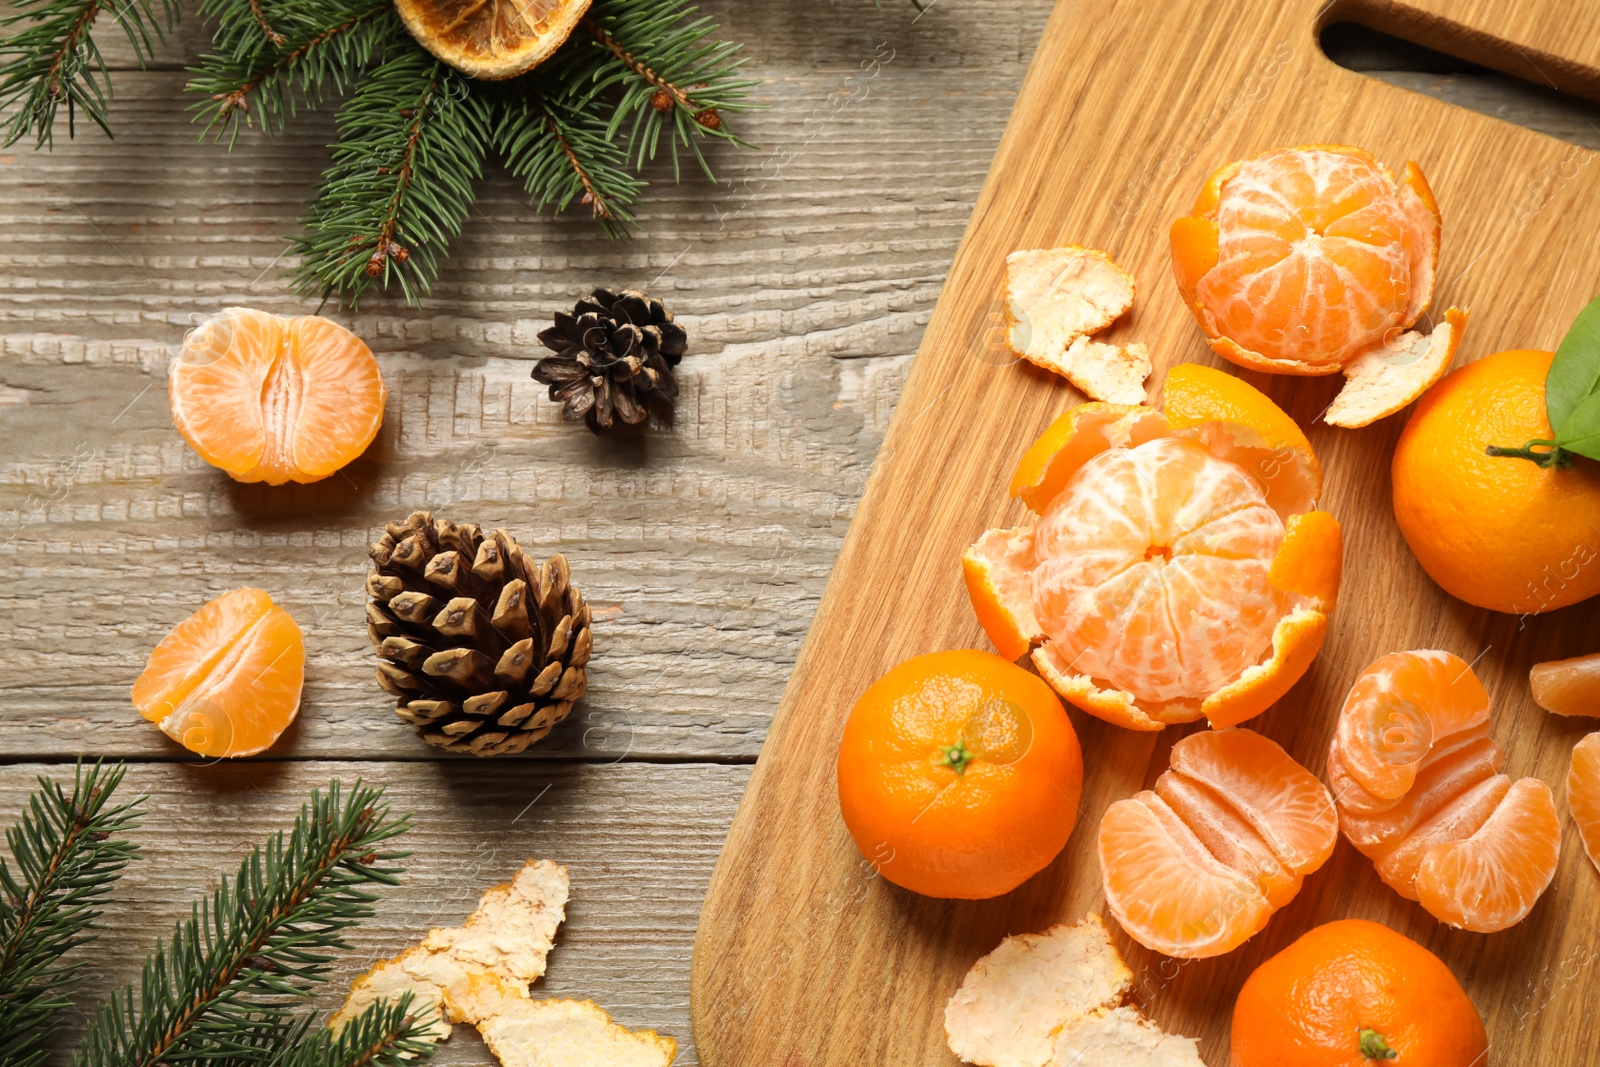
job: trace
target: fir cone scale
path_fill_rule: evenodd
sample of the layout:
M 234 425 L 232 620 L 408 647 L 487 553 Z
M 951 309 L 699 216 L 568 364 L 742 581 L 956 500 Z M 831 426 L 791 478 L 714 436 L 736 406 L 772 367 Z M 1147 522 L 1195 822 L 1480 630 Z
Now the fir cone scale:
M 635 289 L 616 293 L 601 287 L 577 303 L 572 313 L 557 312 L 553 326 L 540 332 L 537 339 L 555 354 L 542 359 L 533 367 L 532 378 L 549 386 L 549 398 L 560 403 L 567 419 L 582 419 L 596 435 L 613 429 L 618 422 L 633 426 L 645 422 L 653 408 L 665 416 L 679 394 L 674 370 L 687 350 L 687 334 L 660 302 Z
M 422 511 L 387 526 L 384 536 L 368 548 L 373 564 L 366 583 L 368 633 L 378 658 L 377 680 L 397 701 L 396 711 L 425 741 L 448 751 L 490 755 L 519 753 L 543 738 L 566 717 L 587 686 L 586 666 L 592 650 L 591 611 L 571 581 L 566 557 L 558 554 L 540 566 L 502 529 L 485 535 L 476 525 L 457 525 Z

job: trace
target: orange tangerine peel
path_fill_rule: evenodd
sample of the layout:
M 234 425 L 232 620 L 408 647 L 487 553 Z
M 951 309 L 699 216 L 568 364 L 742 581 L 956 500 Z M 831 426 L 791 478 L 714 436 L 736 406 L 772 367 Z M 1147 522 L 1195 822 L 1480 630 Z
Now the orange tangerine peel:
M 962 556 L 964 579 L 978 619 L 1001 655 L 1014 660 L 1029 651 L 1040 675 L 1065 699 L 1098 718 L 1146 732 L 1205 717 L 1216 727 L 1238 724 L 1270 707 L 1305 673 L 1320 648 L 1339 585 L 1343 545 L 1338 521 L 1314 508 L 1322 473 L 1304 433 L 1271 400 L 1232 374 L 1186 364 L 1167 375 L 1163 411 L 1142 405 L 1084 404 L 1058 418 L 1022 456 L 1010 487 L 1038 518 L 1028 525 L 985 532 Z M 1151 598 L 1119 575 L 1135 571 L 1198 611 L 1160 613 L 1192 622 L 1164 624 L 1141 606 Z M 1117 653 L 1116 627 L 1138 643 L 1150 671 Z M 1228 661 L 1199 665 L 1215 644 Z
M 1418 164 L 1408 162 L 1399 180 L 1366 150 L 1342 145 L 1306 145 L 1273 151 L 1219 168 L 1204 185 L 1189 215 L 1175 221 L 1168 234 L 1175 282 L 1214 351 L 1238 365 L 1272 373 L 1315 376 L 1343 372 L 1349 380 L 1325 419 L 1334 426 L 1361 427 L 1400 410 L 1441 376 L 1452 358 L 1466 322 L 1466 313 L 1452 307 L 1433 337 L 1409 332 L 1433 301 L 1442 228 L 1438 203 Z
M 1089 340 L 1090 336 L 1106 329 L 1131 308 L 1136 288 L 1134 277 L 1102 251 L 1069 245 L 1055 248 L 1020 250 L 1007 255 L 1005 278 L 1007 344 L 1015 355 L 1064 377 L 1092 399 L 1126 404 L 1141 403 L 1147 398 L 1144 383 L 1153 368 L 1145 345 L 1136 342 L 1125 346 Z

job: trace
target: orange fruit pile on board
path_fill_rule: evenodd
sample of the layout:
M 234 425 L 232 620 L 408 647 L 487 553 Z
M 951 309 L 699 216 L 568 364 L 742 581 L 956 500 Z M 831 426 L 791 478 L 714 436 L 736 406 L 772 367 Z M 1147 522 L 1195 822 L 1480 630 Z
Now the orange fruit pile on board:
M 839 799 L 844 820 L 861 853 L 890 882 L 929 896 L 974 899 L 1005 894 L 1048 864 L 1061 850 L 1074 827 L 1082 783 L 1082 759 L 1077 736 L 1058 699 L 1040 679 L 990 653 L 966 650 L 926 654 L 906 661 L 883 675 L 861 697 L 847 719 L 837 761 Z
M 1169 769 L 1156 780 L 1155 787 L 1110 805 L 1100 823 L 1098 845 L 1106 903 L 1125 931 L 1143 946 L 1174 957 L 1197 958 L 1228 953 L 1265 927 L 1273 912 L 1295 898 L 1305 876 L 1320 868 L 1331 855 L 1338 836 L 1338 819 L 1326 787 L 1272 740 L 1245 728 L 1193 733 L 1173 745 Z
M 1359 428 L 1399 410 L 1426 390 L 1448 367 L 1465 324 L 1465 313 L 1452 308 L 1432 336 L 1407 333 L 1431 303 L 1440 248 L 1441 218 L 1437 203 L 1417 163 L 1408 163 L 1400 182 L 1367 151 L 1337 144 L 1280 149 L 1220 168 L 1203 187 L 1189 216 L 1178 219 L 1169 231 L 1173 266 L 1179 290 L 1217 354 L 1248 369 L 1298 375 L 1346 374 L 1348 382 L 1325 416 L 1330 424 Z
M 219 596 L 178 624 L 151 652 L 146 667 L 131 689 L 136 709 L 170 738 L 199 755 L 218 758 L 256 755 L 271 746 L 294 720 L 298 712 L 304 673 L 305 654 L 302 633 L 290 614 L 259 589 L 241 588 Z
M 1303 433 L 1287 415 L 1254 387 L 1224 372 L 1188 363 L 1173 369 L 1165 381 L 1163 408 L 1092 403 L 1073 409 L 1054 422 L 1020 460 L 1010 488 L 1038 517 L 1034 524 L 988 531 L 962 557 L 966 583 L 979 620 L 1001 654 L 1014 659 L 1030 651 L 1039 672 L 1066 700 L 1111 723 L 1148 731 L 1205 717 L 1216 727 L 1237 724 L 1265 710 L 1296 682 L 1317 654 L 1337 595 L 1343 548 L 1337 520 L 1313 507 L 1321 489 L 1321 470 Z
M 1514 780 L 1499 772 L 1504 756 L 1489 734 L 1490 700 L 1468 663 L 1443 651 L 1413 651 L 1388 654 L 1373 663 L 1355 682 L 1341 711 L 1327 762 L 1344 836 L 1374 863 L 1380 878 L 1403 896 L 1416 901 L 1440 921 L 1476 932 L 1496 932 L 1523 920 L 1553 878 L 1560 855 L 1560 825 L 1549 786 L 1534 777 Z
M 1367 1067 L 1387 1061 L 1430 1067 L 1488 1067 L 1488 1042 L 1483 1020 L 1450 970 L 1426 948 L 1378 923 L 1348 918 L 1316 927 L 1255 969 L 1238 994 L 1232 1021 L 1230 1067 Z
M 227 308 L 191 332 L 169 375 L 169 398 L 174 424 L 200 457 L 242 482 L 305 483 L 324 479 L 359 456 L 374 439 L 382 422 L 387 393 L 377 363 L 367 345 L 344 327 L 318 316 L 283 317 L 251 309 Z

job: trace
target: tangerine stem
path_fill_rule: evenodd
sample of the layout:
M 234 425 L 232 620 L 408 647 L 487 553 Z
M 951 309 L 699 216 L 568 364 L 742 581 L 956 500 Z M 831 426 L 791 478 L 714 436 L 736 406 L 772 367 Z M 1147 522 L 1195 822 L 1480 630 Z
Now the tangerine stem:
M 969 762 L 975 758 L 975 754 L 967 747 L 964 737 L 958 737 L 955 743 L 942 749 L 939 763 L 954 770 L 958 775 L 962 775 Z
M 1559 467 L 1563 468 L 1572 466 L 1574 461 L 1573 454 L 1559 446 L 1556 441 L 1545 439 L 1532 439 L 1519 448 L 1495 445 L 1491 444 L 1486 447 L 1486 454 L 1493 457 L 1520 458 L 1528 460 L 1543 468 Z
M 1366 1059 L 1375 1060 L 1390 1060 L 1398 1058 L 1398 1052 L 1389 1046 L 1381 1034 L 1374 1030 L 1363 1028 L 1358 1031 L 1358 1041 L 1360 1054 Z

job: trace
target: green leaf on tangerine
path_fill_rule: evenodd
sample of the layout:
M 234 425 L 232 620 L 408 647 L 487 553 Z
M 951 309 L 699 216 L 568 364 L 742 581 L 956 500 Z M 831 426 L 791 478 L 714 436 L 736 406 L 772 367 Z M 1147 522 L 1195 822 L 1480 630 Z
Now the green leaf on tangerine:
M 1569 413 L 1556 436 L 1558 448 L 1600 461 L 1600 391 L 1588 395 Z
M 1557 350 L 1547 376 L 1545 389 L 1548 418 L 1558 445 L 1589 456 L 1582 448 L 1572 448 L 1569 442 L 1591 437 L 1600 427 L 1593 414 L 1579 415 L 1582 410 L 1593 411 L 1586 402 L 1600 392 L 1600 297 L 1596 297 L 1580 312 Z M 1588 421 L 1574 421 L 1575 416 Z

